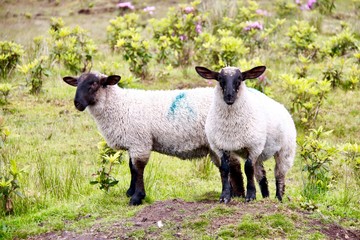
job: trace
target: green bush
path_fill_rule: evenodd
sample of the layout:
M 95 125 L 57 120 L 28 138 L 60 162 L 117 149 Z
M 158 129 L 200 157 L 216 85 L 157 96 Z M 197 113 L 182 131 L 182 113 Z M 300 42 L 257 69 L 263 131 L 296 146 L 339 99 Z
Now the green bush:
M 194 1 L 189 6 L 185 5 L 181 5 L 177 8 L 170 8 L 166 18 L 159 19 L 151 19 L 150 22 L 154 31 L 153 39 L 158 49 L 157 57 L 157 61 L 165 64 L 182 65 L 187 65 L 191 63 L 190 59 L 191 59 L 195 38 L 201 33 L 204 26 L 206 16 L 199 11 L 198 8 L 200 1 Z
M 106 30 L 107 32 L 107 40 L 112 50 L 114 51 L 117 44 L 119 38 L 121 38 L 122 32 L 127 30 L 131 28 L 136 29 L 140 28 L 140 17 L 138 14 L 134 13 L 131 13 L 127 14 L 123 15 L 125 16 L 120 16 L 114 19 L 110 20 Z M 140 30 L 136 31 L 140 33 Z
M 117 42 L 114 49 L 121 51 L 124 60 L 128 62 L 130 66 L 130 71 L 136 75 L 134 76 L 141 77 L 143 80 L 147 75 L 148 71 L 147 70 L 147 65 L 151 59 L 151 55 L 149 49 L 149 42 L 142 39 L 139 30 L 134 28 L 130 28 L 130 29 L 122 31 L 118 36 Z
M 315 51 L 316 47 L 314 43 L 317 36 L 317 31 L 315 27 L 308 25 L 310 24 L 306 21 L 295 21 L 295 24 L 290 27 L 287 33 L 287 35 L 290 39 L 290 44 L 288 47 L 290 50 L 295 51 L 296 54 L 301 53 L 306 54 L 304 55 L 309 55 Z
M 306 175 L 306 179 L 304 179 L 304 183 L 303 196 L 307 199 L 315 199 L 328 191 L 330 187 L 332 177 L 331 175 L 330 166 L 337 151 L 336 147 L 331 146 L 322 139 L 323 136 L 328 135 L 333 131 L 325 131 L 321 125 L 318 129 L 311 129 L 309 135 L 299 142 L 300 148 L 300 154 L 302 162 L 303 169 L 302 170 Z
M 205 32 L 203 33 L 196 39 L 197 59 L 201 60 L 205 59 L 204 64 L 210 64 L 213 69 L 219 69 L 226 66 L 236 66 L 239 60 L 246 55 L 250 50 L 246 47 L 245 47 L 241 38 L 234 37 L 231 31 L 227 30 L 223 30 L 219 29 L 216 36 L 210 34 Z
M 0 41 L 0 77 L 2 78 L 6 78 L 12 71 L 20 61 L 21 58 L 24 53 L 23 47 L 20 45 L 13 42 L 5 41 Z
M 48 77 L 51 74 L 48 66 L 48 57 L 46 56 L 41 56 L 41 57 L 30 62 L 30 63 L 19 66 L 19 71 L 26 75 L 26 77 L 27 85 L 30 86 L 30 93 L 33 94 L 39 94 L 41 90 L 43 85 L 44 77 Z
M 306 129 L 314 128 L 319 112 L 320 108 L 324 101 L 331 88 L 331 82 L 324 80 L 318 80 L 315 78 L 308 77 L 306 78 L 297 78 L 291 75 L 286 74 L 281 76 L 284 81 L 284 89 L 290 96 L 290 101 L 291 105 L 290 110 L 293 115 L 295 121 Z
M 325 55 L 336 56 L 343 56 L 349 52 L 355 50 L 359 50 L 358 42 L 353 34 L 347 26 L 345 29 L 325 42 L 324 46 L 321 50 Z
M 100 141 L 98 144 L 98 148 L 99 150 L 98 155 L 101 165 L 100 169 L 94 174 L 95 180 L 90 180 L 90 184 L 94 185 L 97 184 L 101 185 L 99 186 L 100 190 L 104 190 L 107 192 L 109 191 L 111 187 L 115 186 L 119 181 L 115 179 L 116 178 L 109 174 L 111 174 L 113 170 L 113 166 L 122 162 L 123 160 L 123 152 L 121 151 L 116 151 L 112 149 L 107 145 L 105 141 Z
M 70 71 L 75 74 L 82 72 L 88 71 L 91 67 L 92 62 L 93 58 L 97 51 L 97 49 L 92 39 L 89 38 L 86 31 L 80 27 L 76 26 L 71 29 L 67 27 L 64 27 L 63 21 L 61 19 L 53 18 L 50 20 L 52 21 L 49 32 L 50 36 L 49 42 L 50 46 L 50 55 L 52 59 L 61 63 Z
M 11 84 L 6 83 L 4 84 L 0 84 L 0 104 L 7 104 L 8 102 L 8 96 L 12 88 Z

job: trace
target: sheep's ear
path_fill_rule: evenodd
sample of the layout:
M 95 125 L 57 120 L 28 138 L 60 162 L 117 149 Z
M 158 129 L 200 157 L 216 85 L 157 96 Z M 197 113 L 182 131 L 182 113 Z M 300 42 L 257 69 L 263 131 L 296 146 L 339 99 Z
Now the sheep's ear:
M 62 79 L 68 84 L 72 86 L 75 86 L 76 88 L 77 84 L 77 78 L 69 76 L 67 76 Z
M 204 67 L 198 66 L 196 66 L 195 69 L 198 74 L 202 77 L 206 79 L 213 79 L 218 80 L 219 73 L 217 72 L 215 72 Z
M 243 80 L 248 79 L 253 79 L 258 77 L 264 73 L 266 69 L 266 67 L 264 66 L 259 66 L 255 67 L 250 70 L 246 71 L 242 73 L 243 79 Z
M 103 78 L 99 81 L 102 83 L 100 84 L 104 86 L 111 85 L 115 85 L 120 81 L 121 77 L 118 75 L 113 75 Z

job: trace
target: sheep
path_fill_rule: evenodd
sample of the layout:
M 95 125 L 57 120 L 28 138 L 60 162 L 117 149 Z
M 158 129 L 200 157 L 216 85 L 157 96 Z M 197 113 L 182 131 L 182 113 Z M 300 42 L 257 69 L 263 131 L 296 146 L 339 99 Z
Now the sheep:
M 256 199 L 256 191 L 254 181 L 254 174 L 259 184 L 262 195 L 264 198 L 269 196 L 268 184 L 265 170 L 263 166 L 264 161 L 274 156 L 275 160 L 276 196 L 281 203 L 285 189 L 285 176 L 288 171 L 293 165 L 296 149 L 296 129 L 292 117 L 283 105 L 277 102 L 258 91 L 254 89 L 246 87 L 245 80 L 257 78 L 266 70 L 266 66 L 259 66 L 245 72 L 241 72 L 239 68 L 233 67 L 226 67 L 217 72 L 208 69 L 204 67 L 196 66 L 196 72 L 203 78 L 217 80 L 214 97 L 205 124 L 205 132 L 211 148 L 222 161 L 226 164 L 238 161 L 239 157 L 246 159 L 245 164 L 245 172 L 247 179 L 247 190 L 245 200 L 250 201 Z M 228 189 L 227 191 L 226 201 L 230 201 L 231 196 Z M 230 184 L 223 184 L 228 187 Z
M 131 174 L 130 186 L 126 193 L 130 198 L 130 205 L 139 205 L 145 197 L 143 175 L 144 169 L 149 159 L 151 151 L 154 151 L 183 159 L 191 159 L 204 157 L 209 154 L 214 164 L 219 168 L 223 183 L 228 183 L 228 175 L 224 174 L 220 161 L 210 148 L 206 138 L 204 125 L 213 94 L 213 88 L 199 88 L 187 90 L 162 90 L 152 91 L 129 89 L 122 89 L 117 85 L 121 77 L 117 75 L 106 76 L 99 73 L 84 73 L 79 78 L 69 76 L 62 78 L 66 83 L 77 88 L 74 101 L 75 106 L 79 111 L 83 111 L 87 108 L 89 112 L 95 120 L 100 131 L 111 148 L 127 150 L 129 154 L 129 166 Z M 242 179 L 238 177 L 239 173 L 235 170 L 230 173 L 231 190 L 235 189 L 231 194 L 244 196 L 244 189 L 239 189 L 236 185 L 243 186 Z M 223 191 L 220 197 L 220 202 L 224 201 L 224 196 L 228 194 Z M 231 176 L 238 176 L 233 180 Z

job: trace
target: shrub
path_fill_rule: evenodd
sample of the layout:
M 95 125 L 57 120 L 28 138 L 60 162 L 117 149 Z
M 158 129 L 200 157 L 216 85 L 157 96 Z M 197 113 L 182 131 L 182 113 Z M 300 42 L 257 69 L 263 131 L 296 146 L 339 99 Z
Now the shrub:
M 198 10 L 199 1 L 194 1 L 189 6 L 185 5 L 181 5 L 177 8 L 170 8 L 166 18 L 158 19 L 151 19 L 150 22 L 153 28 L 154 33 L 153 38 L 159 50 L 157 57 L 157 61 L 167 64 L 182 65 L 190 64 L 191 54 L 195 39 L 202 31 L 205 21 L 205 15 Z
M 0 173 L 0 197 L 3 203 L 3 209 L 5 210 L 5 214 L 8 215 L 13 213 L 13 195 L 15 194 L 21 197 L 23 196 L 18 189 L 20 188 L 18 180 L 18 178 L 22 171 L 17 168 L 17 163 L 13 160 L 11 160 L 9 165 L 3 162 L 0 162 L 1 166 Z
M 92 39 L 89 38 L 85 30 L 78 26 L 71 29 L 64 26 L 62 19 L 52 18 L 52 21 L 49 32 L 50 36 L 49 42 L 50 46 L 50 56 L 55 60 L 63 64 L 69 70 L 75 74 L 80 72 L 84 72 L 90 70 L 93 58 L 97 50 L 97 49 Z
M 340 86 L 342 77 L 343 75 L 343 70 L 346 63 L 345 59 L 336 57 L 329 57 L 325 62 L 325 67 L 324 65 L 322 73 L 323 75 L 323 79 L 329 81 L 331 84 L 332 88 L 334 88 Z
M 290 101 L 292 104 L 290 110 L 294 117 L 294 120 L 306 129 L 314 127 L 317 118 L 322 104 L 327 95 L 331 88 L 330 86 L 330 82 L 325 80 L 319 80 L 310 77 L 306 78 L 297 78 L 290 75 L 284 75 L 280 76 L 284 81 L 284 90 L 288 93 L 290 93 Z
M 320 195 L 325 193 L 329 190 L 331 179 L 330 165 L 337 151 L 335 147 L 331 146 L 321 139 L 324 135 L 328 135 L 333 131 L 325 131 L 321 125 L 318 129 L 311 129 L 309 135 L 304 137 L 306 138 L 299 142 L 300 148 L 300 154 L 302 162 L 303 167 L 302 171 L 306 173 L 307 176 L 304 182 L 303 196 L 307 199 L 313 199 Z
M 287 17 L 294 14 L 294 12 L 299 11 L 297 7 L 294 3 L 289 3 L 289 1 L 285 0 L 276 0 L 275 5 L 275 10 L 278 16 L 282 18 Z
M 0 77 L 2 78 L 6 78 L 12 71 L 20 61 L 21 58 L 24 53 L 23 47 L 20 45 L 13 42 L 5 41 L 0 41 Z
M 30 86 L 30 93 L 33 94 L 39 94 L 42 88 L 44 77 L 48 77 L 50 75 L 50 71 L 48 66 L 48 57 L 44 56 L 42 56 L 39 58 L 34 60 L 27 64 L 20 66 L 19 67 L 20 72 L 21 72 L 26 75 L 26 77 L 27 85 Z
M 317 8 L 318 8 L 320 13 L 326 15 L 331 14 L 336 7 L 335 6 L 335 0 L 317 0 Z
M 117 44 L 118 40 L 121 36 L 122 32 L 127 30 L 131 28 L 137 29 L 141 27 L 140 26 L 139 15 L 134 13 L 131 13 L 127 14 L 123 15 L 125 16 L 120 16 L 114 19 L 110 20 L 106 30 L 107 34 L 107 40 L 112 50 L 114 51 Z
M 322 47 L 322 51 L 325 55 L 336 56 L 342 56 L 349 52 L 350 51 L 357 50 L 359 49 L 358 44 L 358 42 L 355 37 L 353 33 L 350 32 L 349 28 L 346 27 L 345 29 L 335 36 L 331 37 L 328 41 L 326 41 L 323 48 Z
M 309 23 L 305 21 L 295 21 L 295 24 L 290 27 L 288 33 L 287 31 L 287 35 L 290 39 L 290 47 L 289 45 L 290 50 L 294 50 L 296 54 L 301 53 L 306 54 L 304 55 L 309 55 L 315 51 L 316 49 L 314 43 L 317 36 L 315 27 L 309 25 Z
M 130 67 L 130 71 L 136 75 L 134 76 L 141 77 L 143 80 L 147 75 L 147 65 L 151 59 L 151 55 L 149 49 L 149 42 L 141 39 L 141 36 L 139 30 L 134 28 L 130 28 L 130 29 L 122 31 L 118 36 L 117 42 L 115 48 L 123 53 L 123 58 L 129 63 Z
M 197 55 L 197 59 L 204 59 L 205 55 L 206 63 L 211 64 L 213 69 L 219 69 L 226 66 L 236 66 L 239 60 L 246 55 L 250 50 L 246 47 L 245 47 L 241 38 L 234 37 L 231 31 L 227 30 L 218 30 L 217 36 L 215 36 L 205 32 L 200 35 L 196 40 Z
M 108 146 L 105 141 L 98 142 L 98 146 L 99 152 L 98 154 L 101 165 L 100 169 L 94 174 L 95 180 L 90 181 L 90 184 L 94 185 L 99 183 L 100 187 L 99 185 L 100 190 L 105 190 L 107 193 L 111 187 L 115 186 L 118 182 L 114 177 L 110 175 L 112 173 L 113 167 L 116 163 L 121 163 L 122 161 L 123 152 L 119 151 L 115 151 Z
M 11 89 L 12 89 L 12 88 L 11 84 L 6 83 L 4 84 L 0 84 L 0 104 L 6 104 L 8 103 L 8 99 L 7 99 Z
M 3 147 L 5 142 L 7 138 L 10 134 L 10 132 L 6 126 L 5 127 L 5 122 L 3 118 L 0 115 L 0 150 Z
M 360 145 L 356 144 L 358 143 L 350 144 L 352 143 L 347 143 L 340 147 L 341 151 L 340 152 L 342 156 L 344 162 L 348 165 L 352 172 L 358 186 L 360 186 L 360 178 L 355 176 L 360 176 Z

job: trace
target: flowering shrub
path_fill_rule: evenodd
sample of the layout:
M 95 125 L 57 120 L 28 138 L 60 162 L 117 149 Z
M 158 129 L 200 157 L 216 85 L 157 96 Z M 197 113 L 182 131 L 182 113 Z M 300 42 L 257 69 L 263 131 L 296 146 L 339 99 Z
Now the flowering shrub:
M 23 47 L 20 45 L 13 42 L 5 41 L 0 41 L 0 77 L 2 78 L 6 78 L 20 61 L 20 59 L 24 53 Z
M 194 1 L 190 6 L 180 5 L 179 8 L 170 8 L 167 17 L 158 20 L 156 19 L 151 19 L 150 22 L 153 28 L 154 35 L 153 38 L 159 51 L 156 58 L 157 61 L 167 64 L 182 65 L 190 64 L 190 59 L 195 37 L 201 34 L 205 20 L 205 16 L 199 12 L 197 8 L 201 1 Z

